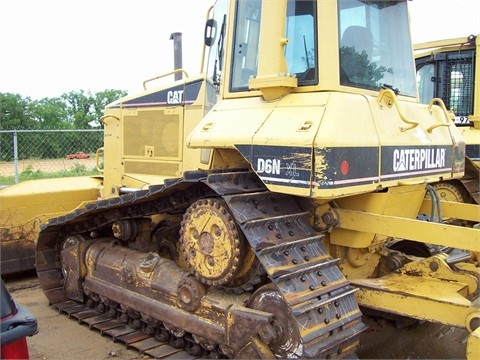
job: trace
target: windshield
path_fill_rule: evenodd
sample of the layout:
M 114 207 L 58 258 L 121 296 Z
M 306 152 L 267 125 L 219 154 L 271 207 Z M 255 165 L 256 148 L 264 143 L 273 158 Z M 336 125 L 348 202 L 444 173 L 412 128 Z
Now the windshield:
M 408 13 L 406 1 L 397 1 L 339 0 L 340 78 L 341 85 L 351 86 L 368 89 L 377 90 L 382 86 L 386 86 L 403 95 L 416 97 L 416 83 L 412 49 L 410 35 Z

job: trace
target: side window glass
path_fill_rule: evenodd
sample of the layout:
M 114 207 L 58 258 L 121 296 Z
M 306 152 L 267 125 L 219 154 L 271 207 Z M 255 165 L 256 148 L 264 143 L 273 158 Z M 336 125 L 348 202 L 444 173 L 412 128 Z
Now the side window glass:
M 251 76 L 257 76 L 258 60 L 258 51 L 260 30 L 261 0 L 237 0 L 236 4 L 237 10 L 237 18 L 235 22 L 233 58 L 232 61 L 232 73 L 230 87 L 231 91 L 243 91 L 248 90 L 248 81 Z
M 419 94 L 419 99 L 421 103 L 428 104 L 432 98 L 434 98 L 435 83 L 434 64 L 426 64 L 417 70 L 417 83 Z
M 286 36 L 289 40 L 289 44 L 287 45 L 285 54 L 289 73 L 296 73 L 299 85 L 306 84 L 317 83 L 317 71 L 316 46 L 317 42 L 316 37 L 316 10 L 314 1 L 298 0 L 289 0 L 287 11 L 287 32 Z

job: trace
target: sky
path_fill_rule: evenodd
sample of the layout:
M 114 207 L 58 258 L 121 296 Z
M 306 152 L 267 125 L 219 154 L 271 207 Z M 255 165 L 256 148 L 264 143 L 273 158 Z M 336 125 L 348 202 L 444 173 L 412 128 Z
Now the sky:
M 182 32 L 183 67 L 189 75 L 199 74 L 206 12 L 214 0 L 0 0 L 0 93 L 15 93 L 38 100 L 47 97 L 56 97 L 71 91 L 89 91 L 93 93 L 108 89 L 125 90 L 130 93 L 142 91 L 144 82 L 174 69 L 172 33 Z M 414 0 L 409 2 L 412 36 L 414 43 L 446 38 L 452 38 L 480 33 L 480 0 Z

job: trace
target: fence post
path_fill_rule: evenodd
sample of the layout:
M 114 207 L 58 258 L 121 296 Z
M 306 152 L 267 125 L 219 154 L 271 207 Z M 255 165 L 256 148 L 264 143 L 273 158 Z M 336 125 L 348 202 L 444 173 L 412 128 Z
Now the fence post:
M 18 157 L 17 138 L 17 132 L 18 131 L 14 130 L 13 135 L 13 142 L 14 160 L 14 169 L 15 179 L 15 183 L 16 185 L 19 181 L 18 162 Z

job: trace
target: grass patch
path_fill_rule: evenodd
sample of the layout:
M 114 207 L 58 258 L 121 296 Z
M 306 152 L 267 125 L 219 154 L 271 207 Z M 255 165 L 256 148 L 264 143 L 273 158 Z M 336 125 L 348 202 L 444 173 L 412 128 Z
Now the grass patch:
M 55 172 L 46 172 L 39 170 L 35 170 L 30 166 L 19 174 L 19 182 L 31 180 L 54 178 L 72 177 L 79 176 L 87 176 L 102 175 L 99 171 L 95 169 L 88 170 L 84 165 L 80 164 L 75 164 L 73 168 L 69 170 L 63 170 Z M 15 184 L 15 176 L 0 176 L 0 185 L 11 185 Z

